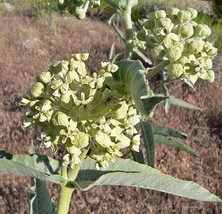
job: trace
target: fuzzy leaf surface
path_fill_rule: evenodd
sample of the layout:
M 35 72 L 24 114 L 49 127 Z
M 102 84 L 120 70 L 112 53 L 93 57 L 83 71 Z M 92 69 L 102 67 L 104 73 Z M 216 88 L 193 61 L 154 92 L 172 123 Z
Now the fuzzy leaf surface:
M 18 175 L 23 176 L 27 176 L 39 179 L 43 181 L 48 181 L 56 183 L 58 183 L 65 180 L 64 179 L 63 177 L 59 175 L 61 163 L 60 162 L 49 157 L 44 155 L 35 155 L 37 154 L 29 155 L 14 155 L 7 153 L 3 150 L 0 150 L 0 173 L 6 173 Z
M 149 116 L 157 105 L 167 99 L 169 97 L 161 96 L 155 96 L 151 90 L 146 79 L 145 75 L 146 71 L 144 67 L 140 61 L 136 60 L 124 60 L 117 63 L 119 67 L 118 71 L 113 74 L 114 79 L 117 81 L 121 81 L 123 87 L 127 89 L 130 93 L 133 99 L 138 110 L 142 115 Z
M 197 200 L 217 202 L 222 202 L 222 200 L 216 196 L 212 194 L 207 190 L 194 182 L 181 180 L 168 175 L 164 174 L 157 170 L 144 164 L 140 164 L 128 159 L 117 159 L 116 163 L 110 163 L 109 167 L 105 169 L 100 170 L 96 170 L 95 161 L 89 158 L 87 158 L 81 168 L 81 170 L 77 178 L 76 183 L 72 182 L 81 190 L 87 190 L 95 186 L 113 185 L 124 186 L 129 186 L 142 188 L 155 190 Z
M 180 150 L 186 151 L 188 153 L 194 156 L 199 156 L 199 153 L 195 151 L 190 147 L 170 137 L 155 134 L 154 137 L 154 141 L 156 141 L 162 144 L 168 145 L 177 149 Z
M 31 197 L 30 204 L 30 214 L 40 214 L 44 213 L 51 214 L 56 214 L 56 205 L 52 202 L 50 193 L 49 192 L 45 181 L 42 181 L 38 179 L 32 178 L 31 181 L 30 193 Z
M 141 125 L 142 135 L 144 143 L 144 144 L 146 151 L 148 160 L 148 164 L 152 167 L 154 167 L 155 157 L 155 149 L 153 135 L 152 127 L 149 121 L 143 121 L 139 124 Z

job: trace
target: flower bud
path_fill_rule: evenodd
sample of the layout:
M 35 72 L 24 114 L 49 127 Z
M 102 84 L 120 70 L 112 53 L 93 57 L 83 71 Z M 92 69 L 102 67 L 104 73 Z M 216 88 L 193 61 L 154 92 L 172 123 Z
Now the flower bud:
M 81 20 L 84 19 L 85 19 L 86 15 L 86 11 L 84 9 L 80 8 L 77 7 L 75 11 L 75 14 L 77 18 Z
M 82 61 L 86 61 L 88 59 L 89 55 L 89 53 L 81 53 L 81 59 Z
M 211 83 L 213 83 L 215 79 L 215 74 L 213 70 L 207 70 L 205 73 L 200 75 L 200 79 L 201 78 Z
M 56 113 L 53 117 L 52 122 L 54 126 L 63 126 L 67 127 L 69 124 L 69 119 L 67 115 L 62 112 L 61 113 L 60 111 Z
M 166 52 L 163 46 L 161 45 L 157 45 L 159 46 L 155 46 L 151 51 L 152 55 L 154 56 L 154 58 L 162 60 L 163 57 L 165 56 Z
M 179 26 L 178 34 L 179 33 L 181 37 L 186 38 L 191 37 L 194 33 L 193 25 L 189 23 L 186 23 Z
M 167 55 L 168 59 L 174 62 L 178 60 L 182 55 L 183 51 L 180 46 L 176 45 L 174 45 L 170 47 L 167 51 Z
M 109 73 L 113 73 L 117 71 L 118 70 L 118 66 L 112 63 L 108 62 L 101 62 L 101 65 L 104 70 L 105 68 L 105 71 Z
M 174 7 L 170 7 L 169 9 L 168 7 L 168 14 L 171 16 L 177 15 L 180 11 L 179 9 Z
M 185 56 L 183 56 L 178 60 L 178 64 L 179 63 L 184 66 L 185 65 L 188 63 L 189 63 L 189 59 Z
M 76 53 L 78 54 L 73 54 L 73 59 L 78 61 L 82 61 L 81 57 L 82 59 L 81 53 Z
M 41 82 L 37 82 L 34 86 L 31 91 L 31 95 L 36 98 L 40 96 L 44 91 L 44 86 Z
M 178 14 L 178 19 L 180 23 L 187 22 L 189 22 L 191 19 L 191 15 L 192 17 L 191 12 L 187 11 L 180 11 Z
M 163 10 L 156 10 L 154 13 L 154 17 L 157 19 L 164 18 L 166 17 L 166 12 Z
M 198 24 L 195 28 L 195 35 L 206 38 L 207 37 L 211 34 L 211 29 L 206 25 L 202 24 Z
M 39 81 L 45 84 L 49 82 L 50 82 L 51 78 L 51 75 L 49 71 L 44 72 L 40 73 L 37 79 Z
M 203 49 L 205 42 L 201 40 L 191 40 L 187 45 L 186 49 L 186 53 L 191 54 L 196 54 L 200 53 Z
M 192 8 L 188 8 L 188 10 L 191 14 L 191 18 L 193 19 L 197 17 L 198 13 L 197 10 L 196 10 Z
M 19 104 L 21 105 L 25 105 L 24 106 L 29 104 L 31 101 L 27 98 L 29 97 L 23 97 L 20 102 Z
M 74 81 L 80 82 L 79 81 L 79 77 L 78 73 L 74 70 L 70 70 L 72 71 L 68 71 L 66 75 L 65 79 L 67 83 Z
M 207 70 L 212 69 L 213 66 L 212 59 L 211 59 L 207 57 L 204 57 L 199 60 L 199 64 L 205 68 Z
M 217 55 L 218 49 L 214 47 L 212 47 L 212 49 L 207 52 L 207 56 L 213 58 Z
M 184 70 L 183 65 L 182 65 L 179 63 L 174 63 L 168 66 L 168 71 L 170 76 L 179 77 L 184 73 Z

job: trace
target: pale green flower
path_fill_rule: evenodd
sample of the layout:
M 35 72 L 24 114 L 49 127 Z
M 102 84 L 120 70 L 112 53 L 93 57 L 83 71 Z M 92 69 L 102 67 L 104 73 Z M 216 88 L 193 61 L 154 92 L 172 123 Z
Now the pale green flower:
M 43 83 L 44 84 L 49 83 L 52 77 L 50 72 L 48 71 L 44 72 L 43 72 L 40 74 L 39 75 L 37 78 L 37 80 Z
M 140 135 L 134 135 L 132 139 L 131 140 L 130 145 L 131 143 L 131 149 L 134 151 L 139 152 L 140 140 Z
M 35 109 L 39 112 L 33 116 L 33 119 L 37 120 L 35 119 L 37 119 L 41 122 L 50 121 L 52 116 L 53 112 L 51 108 L 52 108 L 52 105 L 50 101 L 49 100 L 45 100 L 42 104 L 41 106 L 36 106 Z
M 40 137 L 37 138 L 37 139 L 40 143 L 40 147 L 43 148 L 50 148 L 52 145 L 51 137 L 45 134 L 46 133 L 41 133 Z
M 37 98 L 41 95 L 43 94 L 44 90 L 44 86 L 41 82 L 37 82 L 33 87 L 31 91 L 31 95 L 36 98 Z

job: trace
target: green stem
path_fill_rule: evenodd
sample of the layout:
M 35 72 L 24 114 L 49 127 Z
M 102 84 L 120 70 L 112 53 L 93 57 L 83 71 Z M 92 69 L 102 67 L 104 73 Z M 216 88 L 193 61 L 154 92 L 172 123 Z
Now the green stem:
M 66 165 L 62 165 L 61 171 L 61 175 L 66 179 L 68 179 L 67 172 L 67 166 Z
M 130 59 L 132 57 L 133 49 L 133 29 L 131 17 L 131 11 L 132 7 L 131 4 L 131 0 L 127 0 L 126 3 L 126 7 L 122 10 L 121 10 L 120 14 L 122 17 L 124 22 L 125 28 L 125 59 Z
M 68 174 L 68 179 L 72 181 L 75 181 L 76 178 L 80 169 L 81 165 L 81 164 L 84 160 L 88 151 L 88 149 L 83 149 L 83 151 L 79 158 L 80 158 L 81 162 L 81 163 L 76 165 L 75 168 L 71 169 L 69 173 Z
M 69 187 L 67 184 L 68 183 L 61 183 L 60 186 L 60 194 L 59 201 L 58 205 L 57 214 L 67 214 L 69 210 L 69 207 L 73 191 L 74 191 L 74 188 Z
M 81 166 L 81 164 L 77 164 L 73 170 L 72 168 L 68 174 L 67 171 L 67 166 L 62 166 L 62 170 L 61 173 L 64 178 L 68 179 L 68 181 L 64 183 L 60 183 L 60 194 L 59 201 L 58 205 L 57 214 L 67 214 L 69 210 L 70 201 L 71 201 L 72 194 L 75 188 L 72 187 L 69 182 L 71 181 L 75 181 Z M 84 149 L 81 155 L 80 156 L 81 163 L 83 162 L 86 156 L 88 149 Z
M 147 73 L 146 78 L 149 79 L 154 76 L 161 71 L 162 71 L 163 68 L 170 64 L 170 61 L 168 60 L 164 61 L 166 60 L 164 60 L 161 62 L 152 69 Z

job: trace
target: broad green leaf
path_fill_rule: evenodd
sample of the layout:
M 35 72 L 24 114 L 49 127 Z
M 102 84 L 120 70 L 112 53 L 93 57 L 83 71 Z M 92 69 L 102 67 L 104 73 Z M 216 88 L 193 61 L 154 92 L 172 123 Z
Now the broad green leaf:
M 117 163 L 110 163 L 110 166 L 105 169 L 100 170 L 96 170 L 95 165 L 95 161 L 89 158 L 87 158 L 81 168 L 81 170 L 77 178 L 76 183 L 74 182 L 72 183 L 81 190 L 87 190 L 95 186 L 111 185 L 128 186 L 136 187 L 155 190 L 176 195 L 193 199 L 198 200 L 216 202 L 222 202 L 222 200 L 216 196 L 212 194 L 207 190 L 194 182 L 181 180 L 165 174 L 161 173 L 161 172 L 146 165 L 137 163 L 131 160 L 125 159 L 117 159 Z
M 201 110 L 199 107 L 195 106 L 192 104 L 181 99 L 171 96 L 170 95 L 169 101 L 170 99 L 170 104 L 176 105 L 181 107 L 190 109 L 195 110 Z
M 58 183 L 65 180 L 60 174 L 59 176 L 61 163 L 47 156 L 43 155 L 12 155 L 8 153 L 7 154 L 4 150 L 0 150 L 0 173 L 8 173 L 23 176 L 27 176 L 39 179 L 44 181 L 48 181 L 56 183 Z
M 117 63 L 119 67 L 118 71 L 113 74 L 113 76 L 116 81 L 120 81 L 126 89 L 130 92 L 133 99 L 138 110 L 142 115 L 149 116 L 150 114 L 156 106 L 158 104 L 163 101 L 167 99 L 169 97 L 161 96 L 154 96 L 153 92 L 150 89 L 147 81 L 145 75 L 146 71 L 141 62 L 137 60 L 124 60 Z
M 199 153 L 195 151 L 190 147 L 185 145 L 170 137 L 168 137 L 161 135 L 156 134 L 155 133 L 154 138 L 155 143 L 156 141 L 162 144 L 168 145 L 177 149 L 185 151 L 194 156 L 199 156 Z
M 187 135 L 184 133 L 171 129 L 161 126 L 157 125 L 158 124 L 151 123 L 152 129 L 154 134 L 162 135 L 164 136 L 168 136 L 175 137 L 183 139 L 187 139 Z
M 45 181 L 42 181 L 38 179 L 32 178 L 31 179 L 31 184 L 30 193 L 31 191 L 30 198 L 31 196 L 30 203 L 30 214 L 41 214 L 45 213 L 50 214 L 55 214 L 56 212 L 56 205 L 52 202 L 50 193 L 49 192 Z
M 151 125 L 149 121 L 143 121 L 139 124 L 141 124 L 142 135 L 144 143 L 144 144 L 146 151 L 148 160 L 148 164 L 152 167 L 154 167 L 155 157 L 155 149 L 154 144 L 153 133 Z

